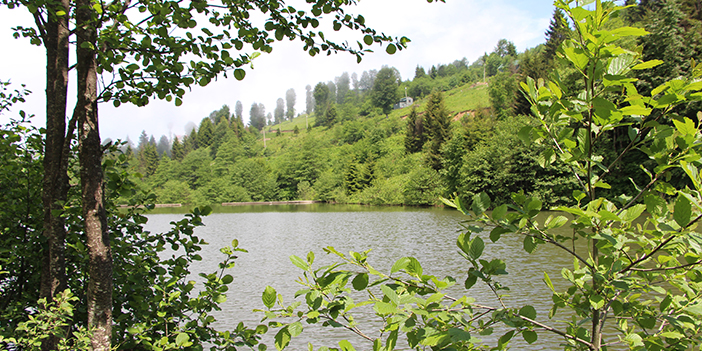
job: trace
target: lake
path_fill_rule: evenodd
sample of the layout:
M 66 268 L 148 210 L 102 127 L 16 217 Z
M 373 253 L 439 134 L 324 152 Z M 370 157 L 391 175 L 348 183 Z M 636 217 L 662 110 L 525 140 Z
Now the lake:
M 385 207 L 316 204 L 312 205 L 296 205 L 223 207 L 203 219 L 205 226 L 197 229 L 196 234 L 210 244 L 203 248 L 203 261 L 193 264 L 192 272 L 213 272 L 224 257 L 218 248 L 231 244 L 232 239 L 238 239 L 241 247 L 249 251 L 239 255 L 236 267 L 229 271 L 235 278 L 221 311 L 217 316 L 221 329 L 233 328 L 240 320 L 251 326 L 259 325 L 262 315 L 251 311 L 257 308 L 262 309 L 261 294 L 268 284 L 282 294 L 287 304 L 293 301 L 294 293 L 302 287 L 294 281 L 302 272 L 288 260 L 290 255 L 305 257 L 310 250 L 316 253 L 316 268 L 334 259 L 323 252 L 323 247 L 332 246 L 342 253 L 372 249 L 368 262 L 378 270 L 387 272 L 396 260 L 405 256 L 414 256 L 421 263 L 425 273 L 443 277 L 448 274 L 458 281 L 449 294 L 453 296 L 467 295 L 476 298 L 477 302 L 489 306 L 499 306 L 493 294 L 479 282 L 467 292 L 463 286 L 469 264 L 458 254 L 456 243 L 461 221 L 466 218 L 457 211 L 439 208 Z M 552 293 L 543 281 L 543 271 L 547 271 L 557 288 L 566 286 L 560 272 L 562 267 L 572 268 L 572 258 L 560 249 L 543 244 L 531 255 L 522 250 L 522 237 L 504 235 L 498 243 L 492 243 L 485 232 L 484 238 L 486 243 L 484 259 L 499 258 L 505 260 L 509 274 L 497 280 L 511 288 L 505 301 L 508 306 L 515 307 L 530 304 L 538 310 L 537 321 L 556 326 L 562 325 L 548 317 Z M 358 351 L 370 349 L 372 345 L 347 331 L 305 325 L 305 331 L 291 343 L 290 350 L 306 349 L 307 342 L 311 342 L 316 348 L 323 346 L 335 347 L 340 339 L 349 339 Z M 512 350 L 558 350 L 563 338 L 541 331 L 537 343 L 529 346 L 518 336 L 512 343 Z M 170 222 L 183 218 L 182 214 L 148 214 L 149 221 L 145 228 L 154 233 L 167 232 Z M 369 335 L 377 335 L 370 326 L 378 325 L 361 323 L 361 329 Z M 501 333 L 482 339 L 492 345 Z M 274 332 L 263 340 L 272 349 Z M 374 319 L 371 312 L 363 318 Z M 568 318 L 561 314 L 556 319 Z M 406 347 L 406 343 L 397 345 Z

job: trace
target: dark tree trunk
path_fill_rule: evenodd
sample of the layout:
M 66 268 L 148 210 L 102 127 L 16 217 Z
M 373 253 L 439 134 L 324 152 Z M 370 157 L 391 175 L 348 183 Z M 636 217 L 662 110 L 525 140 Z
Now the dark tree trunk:
M 44 252 L 40 293 L 42 297 L 52 300 L 55 295 L 66 288 L 65 257 L 65 249 L 66 231 L 63 219 L 60 214 L 64 202 L 67 198 L 68 187 L 67 164 L 71 132 L 66 137 L 66 114 L 68 75 L 69 34 L 67 16 L 56 16 L 55 12 L 60 10 L 68 14 L 69 0 L 63 0 L 55 3 L 57 8 L 49 8 L 45 23 L 39 15 L 35 13 L 35 20 L 40 28 L 47 55 L 46 80 L 46 131 L 44 164 L 44 174 L 42 196 L 44 215 L 43 233 L 47 240 L 47 246 Z
M 93 332 L 91 340 L 93 350 L 110 351 L 112 328 L 112 259 L 103 194 L 102 150 L 98 127 L 96 54 L 95 50 L 97 33 L 92 16 L 91 0 L 77 0 L 76 5 L 76 31 L 78 95 L 74 116 L 78 121 L 79 157 L 82 192 L 82 205 L 89 258 L 89 279 L 87 292 L 88 326 Z

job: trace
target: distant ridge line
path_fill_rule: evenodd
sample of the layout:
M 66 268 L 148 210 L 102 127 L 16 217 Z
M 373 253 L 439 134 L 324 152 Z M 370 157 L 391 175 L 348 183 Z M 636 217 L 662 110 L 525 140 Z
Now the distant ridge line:
M 296 200 L 294 201 L 280 201 L 258 202 L 229 202 L 220 204 L 223 206 L 237 206 L 258 205 L 306 205 L 318 203 L 322 203 L 324 201 L 304 200 Z

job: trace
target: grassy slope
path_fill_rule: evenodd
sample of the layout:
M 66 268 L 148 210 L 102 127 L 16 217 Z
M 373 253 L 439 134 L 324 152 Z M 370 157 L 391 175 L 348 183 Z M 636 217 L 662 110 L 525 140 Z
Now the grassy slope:
M 443 93 L 447 110 L 453 114 L 490 106 L 487 85 L 479 85 L 467 84 L 447 91 Z M 277 139 L 275 132 L 279 127 L 283 133 L 281 136 L 292 138 L 296 136 L 292 133 L 296 125 L 301 133 L 305 133 L 306 127 L 306 118 L 309 125 L 314 126 L 315 117 L 302 114 L 290 121 L 286 121 L 280 124 L 267 126 L 266 131 L 267 146 L 275 148 L 276 144 L 275 139 Z M 409 113 L 412 107 L 408 107 L 403 109 L 394 110 L 390 113 L 389 118 L 400 117 L 406 117 Z M 420 99 L 414 102 L 419 112 L 424 111 L 426 99 Z M 313 128 L 317 133 L 325 133 L 318 128 Z

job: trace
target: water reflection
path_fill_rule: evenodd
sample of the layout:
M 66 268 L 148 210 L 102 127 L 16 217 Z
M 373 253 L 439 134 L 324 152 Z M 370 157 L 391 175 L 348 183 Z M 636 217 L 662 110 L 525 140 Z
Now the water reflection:
M 219 248 L 230 244 L 232 239 L 238 239 L 241 247 L 250 252 L 240 255 L 236 266 L 231 273 L 235 280 L 218 319 L 223 328 L 233 328 L 240 320 L 250 325 L 259 324 L 261 316 L 251 312 L 255 308 L 262 308 L 261 294 L 266 285 L 274 286 L 289 303 L 301 286 L 294 281 L 301 271 L 288 260 L 290 255 L 306 256 L 309 251 L 314 251 L 319 265 L 331 262 L 333 258 L 323 253 L 322 247 L 333 246 L 342 253 L 372 249 L 368 260 L 376 269 L 387 272 L 397 259 L 404 256 L 414 256 L 421 262 L 425 273 L 442 277 L 446 275 L 453 276 L 459 282 L 449 294 L 472 296 L 483 304 L 497 306 L 497 302 L 488 288 L 477 283 L 469 292 L 462 288 L 468 266 L 458 254 L 455 243 L 463 216 L 456 211 L 434 208 L 378 207 L 316 204 L 299 206 L 250 206 L 218 208 L 216 213 L 204 218 L 205 227 L 198 229 L 196 234 L 211 244 L 204 248 L 203 261 L 193 266 L 192 272 L 213 272 L 222 258 Z M 485 232 L 485 259 L 500 258 L 506 261 L 509 274 L 498 280 L 511 288 L 504 300 L 508 306 L 534 305 L 539 313 L 538 320 L 552 325 L 556 323 L 547 319 L 547 312 L 551 302 L 551 292 L 542 281 L 545 269 L 557 287 L 566 285 L 560 276 L 560 268 L 573 266 L 571 257 L 559 249 L 542 244 L 531 256 L 522 249 L 522 238 L 505 236 L 496 244 L 492 244 Z M 343 330 L 306 327 L 305 331 L 291 346 L 292 350 L 304 349 L 309 340 L 316 346 L 335 346 L 339 339 L 349 339 L 358 350 L 368 349 L 371 345 Z M 153 232 L 166 232 L 170 222 L 182 218 L 182 214 L 149 214 L 147 229 Z M 562 339 L 542 332 L 537 346 L 518 342 L 512 349 L 548 350 L 557 348 Z M 268 344 L 272 347 L 271 334 Z M 363 331 L 372 334 L 371 329 Z

